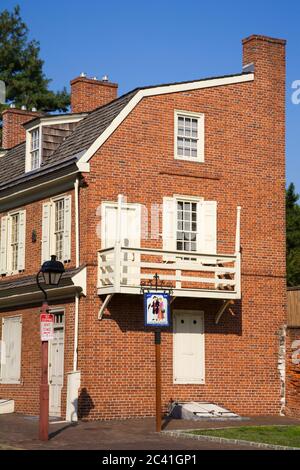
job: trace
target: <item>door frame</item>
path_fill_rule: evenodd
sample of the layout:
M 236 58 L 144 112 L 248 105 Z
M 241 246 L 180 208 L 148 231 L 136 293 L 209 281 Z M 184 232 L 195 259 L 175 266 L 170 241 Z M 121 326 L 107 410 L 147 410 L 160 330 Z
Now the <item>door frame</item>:
M 205 319 L 204 310 L 180 309 L 174 309 L 173 312 L 173 369 L 173 384 L 176 385 L 200 385 L 198 384 L 204 385 L 206 376 L 205 364 L 206 360 L 205 355 Z M 201 347 L 202 351 L 203 363 L 203 379 L 195 381 L 185 381 L 183 382 L 179 381 L 175 381 L 175 374 L 176 376 L 175 369 L 175 345 L 176 347 L 175 338 L 175 316 L 182 313 L 187 314 L 191 314 L 195 315 L 196 314 L 201 318 L 203 327 L 203 339 Z
M 105 228 L 106 208 L 110 207 L 115 209 L 118 210 L 118 202 L 112 201 L 102 201 L 101 206 L 101 248 L 105 249 L 106 248 L 114 248 L 109 246 L 108 245 L 107 247 L 105 242 L 106 238 Z M 142 223 L 141 218 L 142 212 L 140 203 L 130 203 L 124 202 L 126 203 L 122 203 L 122 209 L 131 208 L 137 210 L 138 217 L 139 223 L 138 228 L 139 226 L 139 246 L 137 246 L 138 249 L 141 245 L 142 229 Z
M 54 315 L 59 313 L 63 314 L 64 321 L 62 325 L 63 333 L 63 381 L 61 389 L 62 389 L 64 385 L 65 363 L 65 309 L 63 308 L 49 308 L 49 313 Z M 51 397 L 50 388 L 51 387 L 50 380 L 50 370 L 51 348 L 51 341 L 48 341 L 48 374 L 49 396 L 49 416 L 57 416 L 59 415 L 50 414 L 50 401 Z M 60 404 L 60 415 L 58 416 L 61 416 L 61 401 Z M 54 330 L 55 328 L 55 322 L 54 324 Z M 58 329 L 59 327 L 59 323 L 57 327 Z

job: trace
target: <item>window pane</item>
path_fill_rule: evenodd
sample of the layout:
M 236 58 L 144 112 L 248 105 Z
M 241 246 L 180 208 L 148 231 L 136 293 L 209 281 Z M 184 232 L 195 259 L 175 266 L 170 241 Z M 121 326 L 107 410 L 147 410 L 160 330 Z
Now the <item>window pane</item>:
M 11 217 L 11 242 L 10 240 L 11 248 L 11 269 L 12 271 L 16 271 L 18 267 L 18 262 L 19 240 L 19 214 L 16 214 Z
M 63 256 L 64 231 L 64 199 L 61 199 L 55 202 L 55 253 L 58 259 L 58 260 L 62 260 Z
M 177 240 L 177 250 L 183 250 L 183 243 L 182 242 L 178 242 Z

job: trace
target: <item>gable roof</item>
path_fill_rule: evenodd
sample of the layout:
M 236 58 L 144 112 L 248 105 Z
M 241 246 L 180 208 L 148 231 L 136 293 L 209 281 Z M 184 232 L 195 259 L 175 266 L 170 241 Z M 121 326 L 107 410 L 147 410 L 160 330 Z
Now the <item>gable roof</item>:
M 196 80 L 141 87 L 135 89 L 125 94 L 111 102 L 92 111 L 80 121 L 76 128 L 59 146 L 54 152 L 44 160 L 40 168 L 31 172 L 25 174 L 25 142 L 11 149 L 2 157 L 0 157 L 0 191 L 22 176 L 30 179 L 64 162 L 77 160 L 79 170 L 81 170 L 80 164 L 86 165 L 89 160 L 94 153 L 98 149 L 138 103 L 143 97 L 177 92 L 246 82 L 254 80 L 254 74 L 250 72 L 227 75 Z

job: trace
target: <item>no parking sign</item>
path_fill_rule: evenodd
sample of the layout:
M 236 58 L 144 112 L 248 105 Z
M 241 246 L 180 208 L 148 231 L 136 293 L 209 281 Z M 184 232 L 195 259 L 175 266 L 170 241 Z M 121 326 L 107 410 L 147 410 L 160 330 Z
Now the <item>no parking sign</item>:
M 49 341 L 54 339 L 54 314 L 42 313 L 40 316 L 40 329 L 41 341 Z

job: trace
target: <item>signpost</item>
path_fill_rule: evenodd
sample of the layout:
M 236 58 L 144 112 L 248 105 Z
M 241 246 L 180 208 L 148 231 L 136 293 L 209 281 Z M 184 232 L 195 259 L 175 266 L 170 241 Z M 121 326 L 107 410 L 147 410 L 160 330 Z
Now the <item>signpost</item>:
M 170 295 L 173 289 L 164 285 L 163 282 L 159 282 L 159 277 L 157 272 L 154 277 L 155 285 L 153 286 L 151 281 L 149 285 L 142 285 L 141 290 L 144 296 L 144 310 L 145 326 L 154 328 L 155 357 L 156 359 L 156 431 L 161 432 L 162 405 L 161 407 L 161 328 L 170 326 Z

